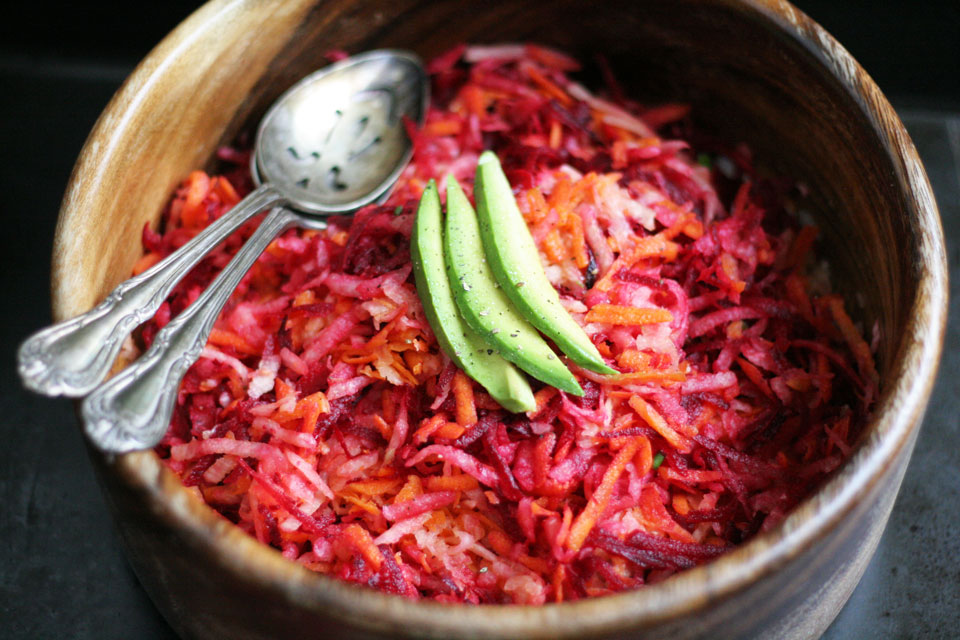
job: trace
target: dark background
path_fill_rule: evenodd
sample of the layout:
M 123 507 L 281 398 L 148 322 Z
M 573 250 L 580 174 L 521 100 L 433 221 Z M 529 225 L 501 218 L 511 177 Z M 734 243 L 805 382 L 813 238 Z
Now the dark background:
M 27 334 L 49 323 L 49 258 L 57 210 L 73 162 L 96 117 L 136 62 L 199 4 L 183 0 L 112 2 L 63 2 L 28 0 L 3 9 L 0 19 L 0 209 L 7 229 L 0 237 L 0 298 L 4 306 L 0 334 L 0 509 L 0 638 L 173 638 L 173 634 L 153 608 L 123 558 L 76 429 L 69 401 L 38 398 L 21 390 L 13 367 L 16 346 Z M 877 553 L 857 591 L 828 632 L 826 638 L 960 638 L 960 462 L 960 403 L 956 380 L 960 372 L 960 329 L 958 319 L 960 260 L 960 1 L 798 0 L 797 5 L 828 29 L 867 69 L 900 112 L 923 157 L 941 208 L 953 276 L 951 315 L 942 371 L 903 489 Z
M 793 3 L 815 19 L 836 37 L 868 71 L 886 94 L 895 99 L 919 100 L 946 106 L 960 107 L 960 3 L 955 0 L 799 0 Z M 130 68 L 200 3 L 188 0 L 162 0 L 150 2 L 72 2 L 49 0 L 27 0 L 17 3 L 17 12 L 22 12 L 23 19 L 0 18 L 0 54 L 5 58 L 40 59 L 52 64 L 91 62 Z

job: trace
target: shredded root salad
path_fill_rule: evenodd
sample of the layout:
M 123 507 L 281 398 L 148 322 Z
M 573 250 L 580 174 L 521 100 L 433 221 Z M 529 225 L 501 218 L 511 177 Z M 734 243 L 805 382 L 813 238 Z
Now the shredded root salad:
M 303 567 L 394 594 L 450 602 L 537 604 L 577 599 L 637 588 L 709 560 L 776 524 L 846 458 L 877 393 L 878 378 L 870 346 L 819 270 L 806 271 L 817 230 L 790 216 L 795 185 L 757 173 L 744 147 L 723 148 L 706 138 L 699 147 L 684 105 L 645 108 L 627 98 L 602 63 L 603 98 L 570 78 L 580 65 L 562 53 L 531 45 L 456 48 L 430 63 L 434 100 L 422 129 L 409 126 L 416 153 L 388 202 L 333 221 L 325 232 L 292 230 L 273 242 L 245 278 L 218 320 L 202 355 L 183 380 L 170 429 L 157 451 L 182 482 L 227 519 Z M 452 173 L 470 191 L 478 155 L 489 148 L 499 155 L 551 280 L 568 309 L 618 375 L 603 376 L 570 365 L 586 393 L 582 398 L 535 385 L 536 411 L 508 414 L 441 352 L 427 322 L 411 276 L 409 239 L 418 200 L 428 180 Z M 174 195 L 159 233 L 145 227 L 140 272 L 185 242 L 250 191 L 246 151 L 222 149 L 222 176 L 193 172 Z M 256 226 L 255 221 L 236 233 L 195 269 L 137 336 L 144 349 L 164 324 L 196 298 Z

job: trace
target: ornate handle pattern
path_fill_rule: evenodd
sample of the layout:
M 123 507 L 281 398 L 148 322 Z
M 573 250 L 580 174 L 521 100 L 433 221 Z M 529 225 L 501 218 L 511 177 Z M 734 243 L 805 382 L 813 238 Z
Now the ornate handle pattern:
M 157 334 L 150 349 L 134 363 L 97 389 L 84 400 L 82 410 L 86 432 L 95 446 L 106 452 L 120 453 L 153 447 L 161 440 L 169 425 L 180 382 L 187 370 L 198 358 L 220 311 L 244 275 L 271 241 L 284 230 L 304 221 L 300 216 L 282 207 L 273 209 L 246 243 L 197 300 L 177 316 Z
M 250 194 L 228 212 L 178 250 L 150 269 L 122 283 L 97 307 L 79 316 L 35 333 L 22 344 L 18 353 L 18 370 L 25 386 L 31 390 L 45 395 L 78 397 L 87 394 L 103 380 L 116 358 L 125 337 L 135 328 L 154 315 L 175 285 L 208 253 L 256 213 L 280 203 L 284 198 L 270 185 L 264 184 Z

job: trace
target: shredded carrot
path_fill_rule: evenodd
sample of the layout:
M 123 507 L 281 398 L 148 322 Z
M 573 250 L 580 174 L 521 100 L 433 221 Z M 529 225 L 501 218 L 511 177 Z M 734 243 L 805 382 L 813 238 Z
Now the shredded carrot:
M 673 315 L 665 309 L 655 308 L 639 308 L 608 304 L 597 304 L 587 312 L 585 320 L 589 322 L 597 322 L 618 325 L 639 325 L 673 321 Z
M 768 383 L 763 374 L 758 368 L 744 358 L 738 356 L 737 362 L 744 373 L 747 377 L 763 394 L 769 398 L 773 398 L 774 395 L 770 388 Z
M 833 319 L 854 356 L 859 366 L 862 375 L 875 384 L 878 383 L 879 379 L 872 353 L 868 345 L 854 325 L 845 308 L 843 299 L 838 296 L 827 296 L 826 300 Z
M 184 227 L 196 229 L 205 226 L 208 220 L 207 208 L 203 205 L 210 188 L 210 177 L 202 171 L 194 171 L 188 177 L 186 183 L 187 192 L 181 213 L 180 219 Z
M 530 78 L 543 92 L 547 96 L 555 99 L 566 107 L 572 106 L 573 101 L 569 94 L 551 81 L 540 71 L 534 65 L 524 65 L 523 70 Z
M 653 453 L 652 446 L 648 438 L 644 436 L 637 436 L 638 446 L 636 455 L 634 461 L 638 476 L 645 476 L 648 472 L 652 470 L 653 462 Z
M 607 358 L 614 357 L 614 354 L 610 347 L 610 345 L 605 342 L 602 342 L 598 344 L 597 343 L 596 347 L 598 351 L 603 357 Z
M 415 444 L 421 444 L 425 442 L 445 424 L 448 422 L 446 414 L 441 413 L 437 413 L 422 422 L 421 426 L 414 434 L 412 439 Z
M 661 258 L 665 260 L 671 260 L 675 259 L 679 250 L 679 246 L 670 240 L 666 234 L 659 234 L 635 239 L 634 243 L 627 251 L 627 260 L 631 266 L 641 259 L 654 258 Z
M 542 244 L 542 248 L 549 261 L 555 264 L 562 262 L 567 256 L 567 252 L 560 237 L 559 229 L 553 229 L 545 236 Z
M 558 516 L 557 512 L 552 510 L 547 509 L 540 505 L 538 501 L 534 501 L 531 505 L 531 510 L 534 516 Z
M 422 484 L 420 477 L 416 475 L 409 475 L 407 481 L 395 497 L 394 501 L 395 503 L 408 501 L 415 498 L 423 493 Z
M 563 583 L 565 576 L 565 566 L 562 564 L 557 564 L 553 572 L 552 579 L 552 583 L 554 591 L 554 601 L 558 603 L 563 603 Z
M 330 406 L 328 400 L 323 392 L 318 391 L 298 401 L 296 411 L 302 418 L 302 423 L 301 430 L 308 433 L 313 433 L 320 415 L 330 412 Z
M 674 260 L 679 252 L 679 245 L 666 238 L 662 233 L 635 239 L 630 247 L 625 248 L 623 252 L 616 259 L 610 269 L 594 284 L 594 288 L 600 291 L 607 291 L 614 285 L 614 278 L 621 270 L 632 266 L 641 260 L 657 258 L 667 261 Z
M 475 85 L 467 85 L 458 93 L 458 99 L 465 108 L 469 114 L 479 117 L 484 115 L 488 104 L 487 93 L 482 89 Z
M 557 547 L 560 548 L 567 545 L 566 544 L 572 529 L 573 519 L 573 511 L 569 505 L 563 505 L 563 514 L 560 528 L 557 534 Z
M 525 217 L 526 221 L 531 224 L 538 222 L 546 216 L 549 210 L 547 203 L 539 188 L 535 187 L 525 191 L 528 207 L 528 211 Z
M 692 444 L 689 438 L 673 429 L 660 414 L 659 412 L 642 398 L 636 395 L 631 397 L 628 403 L 647 424 L 667 440 L 674 447 L 683 452 L 690 452 Z
M 614 459 L 607 468 L 600 483 L 590 498 L 585 508 L 576 518 L 570 530 L 566 543 L 567 548 L 574 552 L 579 551 L 613 494 L 614 486 L 630 460 L 636 453 L 640 445 L 638 438 L 631 438 L 617 453 Z
M 469 475 L 465 474 L 459 474 L 451 476 L 431 476 L 427 478 L 426 484 L 429 491 L 470 491 L 478 488 L 479 484 L 476 479 Z
M 435 121 L 428 123 L 425 127 L 425 134 L 435 136 L 443 136 L 456 135 L 460 133 L 462 129 L 462 122 L 457 119 L 450 119 L 446 120 Z
M 478 421 L 475 403 L 472 382 L 462 371 L 458 370 L 454 376 L 452 389 L 455 401 L 456 422 L 465 428 L 474 425 Z
M 295 390 L 282 379 L 278 377 L 274 381 L 274 389 L 277 400 L 281 401 L 292 395 L 295 396 L 296 394 Z
M 377 496 L 386 493 L 392 493 L 400 487 L 403 482 L 403 478 L 394 477 L 390 478 L 358 481 L 347 484 L 343 490 L 351 490 L 361 495 L 368 496 Z
M 651 354 L 631 347 L 623 350 L 616 357 L 617 364 L 621 367 L 634 371 L 647 371 L 652 368 L 656 368 L 653 362 L 653 358 Z
M 672 518 L 663 503 L 657 489 L 654 485 L 647 485 L 641 492 L 641 498 L 640 503 L 641 513 L 651 530 L 661 531 L 674 538 L 683 542 L 694 542 L 695 540 L 692 535 Z
M 344 501 L 351 504 L 358 509 L 372 515 L 377 516 L 381 514 L 381 510 L 377 505 L 366 499 L 360 497 L 347 494 L 340 494 Z
M 539 575 L 548 575 L 551 569 L 550 563 L 544 559 L 524 554 L 518 557 L 518 561 L 526 567 Z
M 501 529 L 493 529 L 487 533 L 487 540 L 495 552 L 500 555 L 510 557 L 513 543 L 507 535 Z
M 555 120 L 551 122 L 549 138 L 549 142 L 548 143 L 551 148 L 558 149 L 562 141 L 562 125 L 557 121 Z
M 135 264 L 132 270 L 133 275 L 138 275 L 158 263 L 163 258 L 158 252 L 150 252 L 142 256 Z
M 578 268 L 583 269 L 588 266 L 589 260 L 581 217 L 572 211 L 568 211 L 567 218 L 564 227 L 568 232 L 567 238 L 570 245 L 570 252 Z
M 737 293 L 742 292 L 746 287 L 746 283 L 739 278 L 739 274 L 737 262 L 735 258 L 730 254 L 725 252 L 720 255 L 720 263 L 724 274 L 728 279 L 730 284 L 730 288 Z
M 659 235 L 666 239 L 671 240 L 683 233 L 692 239 L 699 239 L 703 234 L 703 224 L 694 213 L 686 209 L 682 209 L 670 200 L 665 200 L 660 203 L 676 210 L 681 214 L 677 221 L 668 228 L 663 230 Z
M 228 346 L 233 348 L 238 352 L 249 355 L 260 355 L 261 350 L 250 345 L 242 338 L 233 332 L 217 328 L 213 328 L 207 341 L 213 344 L 220 346 Z
M 446 422 L 439 427 L 435 433 L 438 437 L 453 440 L 457 439 L 466 432 L 466 427 L 456 422 Z
M 227 178 L 223 176 L 219 176 L 214 179 L 212 187 L 214 192 L 218 195 L 222 204 L 228 207 L 232 207 L 239 202 L 241 198 Z
M 378 571 L 383 561 L 383 556 L 381 552 L 373 542 L 373 540 L 369 532 L 358 524 L 355 523 L 347 525 L 342 534 L 352 542 L 357 550 L 365 560 L 371 564 L 374 569 Z
M 534 413 L 538 413 L 544 410 L 545 406 L 557 395 L 557 388 L 546 386 L 534 393 L 534 397 L 536 404 L 536 408 Z
M 380 414 L 374 414 L 373 419 L 374 425 L 379 433 L 385 440 L 389 441 L 392 435 L 393 429 L 392 423 L 388 423 Z
M 687 376 L 683 371 L 669 370 L 648 370 L 612 375 L 607 378 L 611 384 L 640 384 L 650 382 L 682 382 L 686 380 Z
M 303 305 L 312 304 L 316 299 L 316 295 L 313 289 L 308 289 L 297 294 L 294 299 L 292 305 L 294 307 L 305 306 Z

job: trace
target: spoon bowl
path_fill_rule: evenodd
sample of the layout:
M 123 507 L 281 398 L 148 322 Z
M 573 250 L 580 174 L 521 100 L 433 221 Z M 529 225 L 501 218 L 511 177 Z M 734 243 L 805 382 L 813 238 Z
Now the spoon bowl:
M 283 192 L 291 206 L 302 212 L 322 215 L 353 211 L 382 197 L 388 192 L 409 160 L 412 151 L 402 123 L 404 116 L 414 121 L 422 118 L 427 100 L 427 82 L 421 64 L 411 55 L 403 52 L 380 50 L 354 56 L 310 75 L 284 94 L 262 120 L 257 135 L 251 169 L 255 182 L 270 182 Z

